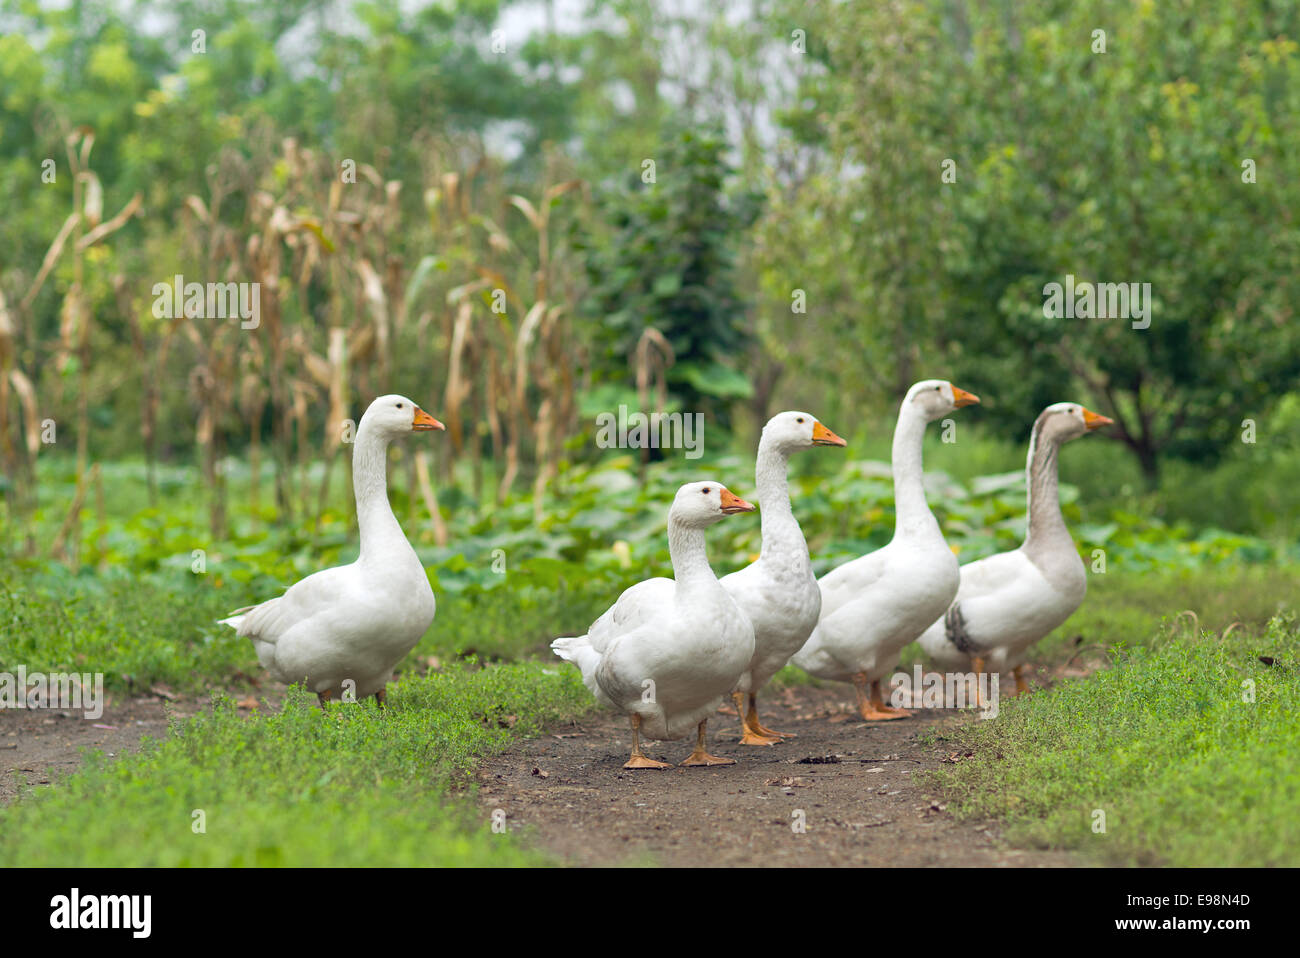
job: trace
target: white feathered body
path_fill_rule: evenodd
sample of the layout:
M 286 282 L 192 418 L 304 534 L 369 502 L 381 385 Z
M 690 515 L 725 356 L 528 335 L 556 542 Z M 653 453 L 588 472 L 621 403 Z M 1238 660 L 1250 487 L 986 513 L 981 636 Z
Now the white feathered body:
M 822 590 L 822 615 L 806 644 L 794 658 L 793 663 L 818 678 L 849 682 L 858 673 L 865 672 L 869 682 L 884 678 L 896 668 L 901 650 L 947 609 L 957 591 L 957 558 L 941 538 L 919 541 L 896 538 L 887 546 L 831 570 L 817 582 Z
M 931 625 L 920 638 L 920 645 L 939 669 L 946 671 L 968 671 L 973 653 L 985 657 L 987 671 L 1005 672 L 1023 663 L 1030 646 L 1066 621 L 1081 604 L 1086 594 L 1086 569 L 1076 551 L 1063 551 L 1037 563 L 1019 548 L 961 566 L 959 590 L 950 610 Z
M 895 533 L 888 546 L 837 567 L 818 580 L 822 596 L 821 616 L 808 641 L 792 661 L 816 677 L 849 682 L 860 674 L 873 684 L 896 668 L 901 650 L 920 635 L 950 605 L 958 588 L 958 563 L 925 499 L 922 449 L 926 424 L 977 398 L 945 381 L 924 380 L 912 386 L 900 407 L 891 450 L 891 470 L 894 481 Z
M 823 599 L 811 564 L 807 543 L 793 511 L 788 478 L 789 457 L 798 451 L 828 445 L 842 447 L 846 443 L 809 414 L 792 409 L 773 416 L 764 427 L 755 462 L 755 485 L 761 510 L 761 554 L 747 567 L 720 578 L 721 583 L 752 623 L 755 636 L 754 656 L 738 681 L 736 692 L 758 693 L 804 644 L 818 621 Z
M 742 674 L 735 688 L 744 693 L 761 689 L 805 644 L 817 623 L 823 600 L 805 548 L 802 554 L 767 556 L 719 580 L 750 620 L 755 636 L 754 653 L 747 669 Z
M 838 567 L 819 579 L 822 600 L 820 618 L 805 646 L 793 657 L 793 663 L 816 677 L 849 682 L 855 674 L 865 673 L 869 682 L 881 679 L 896 668 L 901 650 L 948 608 L 958 589 L 958 560 L 939 535 L 910 539 L 896 537 L 888 546 Z
M 1087 572 L 1062 516 L 1058 492 L 1058 454 L 1060 445 L 1111 421 L 1071 403 L 1058 403 L 1044 409 L 1032 427 L 1027 459 L 1028 520 L 1026 540 L 1020 548 L 963 565 L 958 594 L 950 609 L 927 629 L 919 642 L 937 666 L 947 671 L 969 671 L 973 655 L 983 658 L 987 671 L 1005 672 L 1022 664 L 1031 646 L 1061 624 L 1080 606 L 1086 594 Z
M 260 663 L 280 682 L 304 684 L 310 691 L 339 697 L 352 690 L 358 699 L 383 691 L 397 664 L 414 647 L 435 618 L 436 602 L 425 570 L 393 514 L 387 496 L 386 459 L 389 442 L 418 430 L 441 429 L 442 425 L 404 396 L 390 395 L 375 398 L 360 421 L 353 446 L 353 484 L 361 543 L 358 559 L 351 564 L 322 570 L 294 584 L 283 595 L 241 610 L 221 621 L 252 641 Z
M 641 733 L 648 738 L 663 740 L 684 738 L 715 711 L 749 663 L 754 647 L 754 631 L 748 619 L 717 581 L 683 588 L 671 579 L 655 577 L 632 586 L 591 627 L 586 635 L 555 640 L 551 646 L 558 656 L 577 665 L 586 686 L 601 704 L 641 716 Z
M 291 586 L 283 595 L 244 610 L 222 622 L 235 628 L 239 636 L 251 639 L 260 663 L 278 680 L 287 684 L 301 682 L 312 692 L 341 695 L 350 679 L 358 700 L 382 690 L 391 679 L 394 668 L 414 647 L 435 618 L 436 602 L 427 577 L 413 550 L 406 556 L 391 554 L 372 566 L 360 561 L 320 571 Z

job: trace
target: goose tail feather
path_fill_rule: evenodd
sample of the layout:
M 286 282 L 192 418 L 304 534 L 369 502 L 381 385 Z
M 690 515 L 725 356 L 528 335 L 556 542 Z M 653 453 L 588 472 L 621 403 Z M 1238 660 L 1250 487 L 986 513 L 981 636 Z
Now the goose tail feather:
M 560 658 L 576 665 L 581 672 L 583 684 L 601 701 L 607 701 L 596 679 L 596 673 L 602 658 L 601 653 L 592 647 L 588 634 L 583 636 L 557 638 L 551 644 L 552 651 Z

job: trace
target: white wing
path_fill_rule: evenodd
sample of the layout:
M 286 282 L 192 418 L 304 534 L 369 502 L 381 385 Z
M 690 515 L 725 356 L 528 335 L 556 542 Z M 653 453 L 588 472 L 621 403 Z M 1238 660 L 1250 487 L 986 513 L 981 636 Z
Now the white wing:
M 960 582 L 955 602 L 989 596 L 1006 590 L 1013 590 L 1027 579 L 1041 579 L 1040 575 L 1024 553 L 1018 550 L 1000 553 L 960 566 Z
M 818 580 L 822 595 L 821 615 L 823 619 L 833 614 L 849 602 L 859 597 L 885 574 L 888 559 L 887 546 L 837 567 Z
M 241 610 L 221 622 L 235 628 L 237 635 L 259 642 L 274 644 L 293 627 L 300 625 L 317 615 L 334 613 L 346 602 L 350 581 L 346 573 L 347 567 L 335 567 L 315 573 L 296 583 L 280 596 Z
M 626 589 L 611 607 L 594 622 L 588 632 L 589 642 L 596 651 L 603 652 L 612 639 L 649 623 L 672 608 L 675 584 L 673 579 L 659 577 L 642 581 Z
M 962 568 L 962 578 L 957 597 L 943 622 L 945 633 L 962 632 L 969 643 L 982 650 L 1004 649 L 1008 652 L 1023 648 L 1039 639 L 1069 617 L 1083 598 L 1063 595 L 1052 586 L 1037 566 L 1020 549 L 990 557 Z

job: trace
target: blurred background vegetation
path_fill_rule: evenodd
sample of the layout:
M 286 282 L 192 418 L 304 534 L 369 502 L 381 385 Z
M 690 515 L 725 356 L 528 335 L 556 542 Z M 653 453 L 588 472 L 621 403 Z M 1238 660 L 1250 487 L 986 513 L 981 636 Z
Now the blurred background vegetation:
M 448 424 L 448 432 L 397 449 L 390 483 L 399 515 L 442 588 L 481 594 L 506 581 L 491 557 L 503 549 L 513 588 L 563 596 L 567 582 L 636 577 L 665 564 L 662 512 L 677 483 L 709 473 L 752 492 L 752 450 L 763 421 L 782 408 L 806 408 L 850 440 L 848 455 L 817 452 L 797 461 L 799 512 L 821 569 L 889 539 L 893 494 L 883 469 L 898 398 L 914 379 L 948 377 L 985 400 L 957 417 L 957 443 L 927 447 L 933 502 L 962 561 L 1014 544 L 1023 524 L 1023 449 L 1033 417 L 1050 401 L 1079 400 L 1119 422 L 1062 454 L 1069 514 L 1085 555 L 1104 548 L 1114 569 L 1294 559 L 1300 524 L 1300 269 L 1300 4 L 1284 0 L 1214 4 L 924 0 L 881 3 L 442 0 L 428 3 L 212 0 L 0 0 L 0 446 L 4 561 L 46 574 L 158 574 L 227 589 L 204 614 L 259 596 L 355 549 L 342 425 L 381 392 L 405 392 Z M 596 449 L 594 415 L 620 406 L 705 414 L 705 459 Z M 1151 324 L 1043 317 L 1043 287 L 1070 274 L 1082 281 L 1151 283 Z M 155 317 L 153 285 L 185 281 L 261 283 L 259 328 L 224 319 Z M 730 569 L 758 550 L 757 524 L 732 519 L 716 538 L 715 565 Z

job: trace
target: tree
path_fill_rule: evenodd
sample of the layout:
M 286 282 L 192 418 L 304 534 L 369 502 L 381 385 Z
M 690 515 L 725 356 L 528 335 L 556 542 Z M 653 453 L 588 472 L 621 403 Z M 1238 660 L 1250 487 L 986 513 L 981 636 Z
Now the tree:
M 631 176 L 625 188 L 602 197 L 599 210 L 608 232 L 602 237 L 591 234 L 584 243 L 591 288 L 584 304 L 584 315 L 603 326 L 609 368 L 616 371 L 634 352 L 648 328 L 659 332 L 671 348 L 673 361 L 667 372 L 668 389 L 691 411 L 706 411 L 725 422 L 727 402 L 750 395 L 750 382 L 734 361 L 746 348 L 745 304 L 734 279 L 737 242 L 755 218 L 753 198 L 744 193 L 730 198 L 725 189 L 731 170 L 723 155 L 727 145 L 718 131 L 686 129 L 672 135 L 642 171 Z
M 1125 444 L 1154 483 L 1163 455 L 1212 462 L 1236 435 L 1242 419 L 1263 417 L 1300 375 L 1300 338 L 1294 320 L 1300 186 L 1289 174 L 1300 139 L 1300 10 L 1265 4 L 1235 4 L 1204 11 L 1174 4 L 1059 3 L 1027 9 L 1013 3 L 937 5 L 917 2 L 885 5 L 831 5 L 819 27 L 827 70 L 804 85 L 811 105 L 794 120 L 795 129 L 817 129 L 810 117 L 825 117 L 830 150 L 855 165 L 814 210 L 839 224 L 856 215 L 870 239 L 855 248 L 862 311 L 880 315 L 900 368 L 929 343 L 927 367 L 941 356 L 961 383 L 988 395 L 986 419 L 1015 437 L 1045 402 L 1078 397 L 1118 420 L 1112 437 Z M 1076 282 L 1150 284 L 1150 326 L 1136 329 L 1129 318 L 1080 319 L 1046 314 L 1045 287 Z M 941 179 L 938 157 L 954 160 L 952 182 Z

